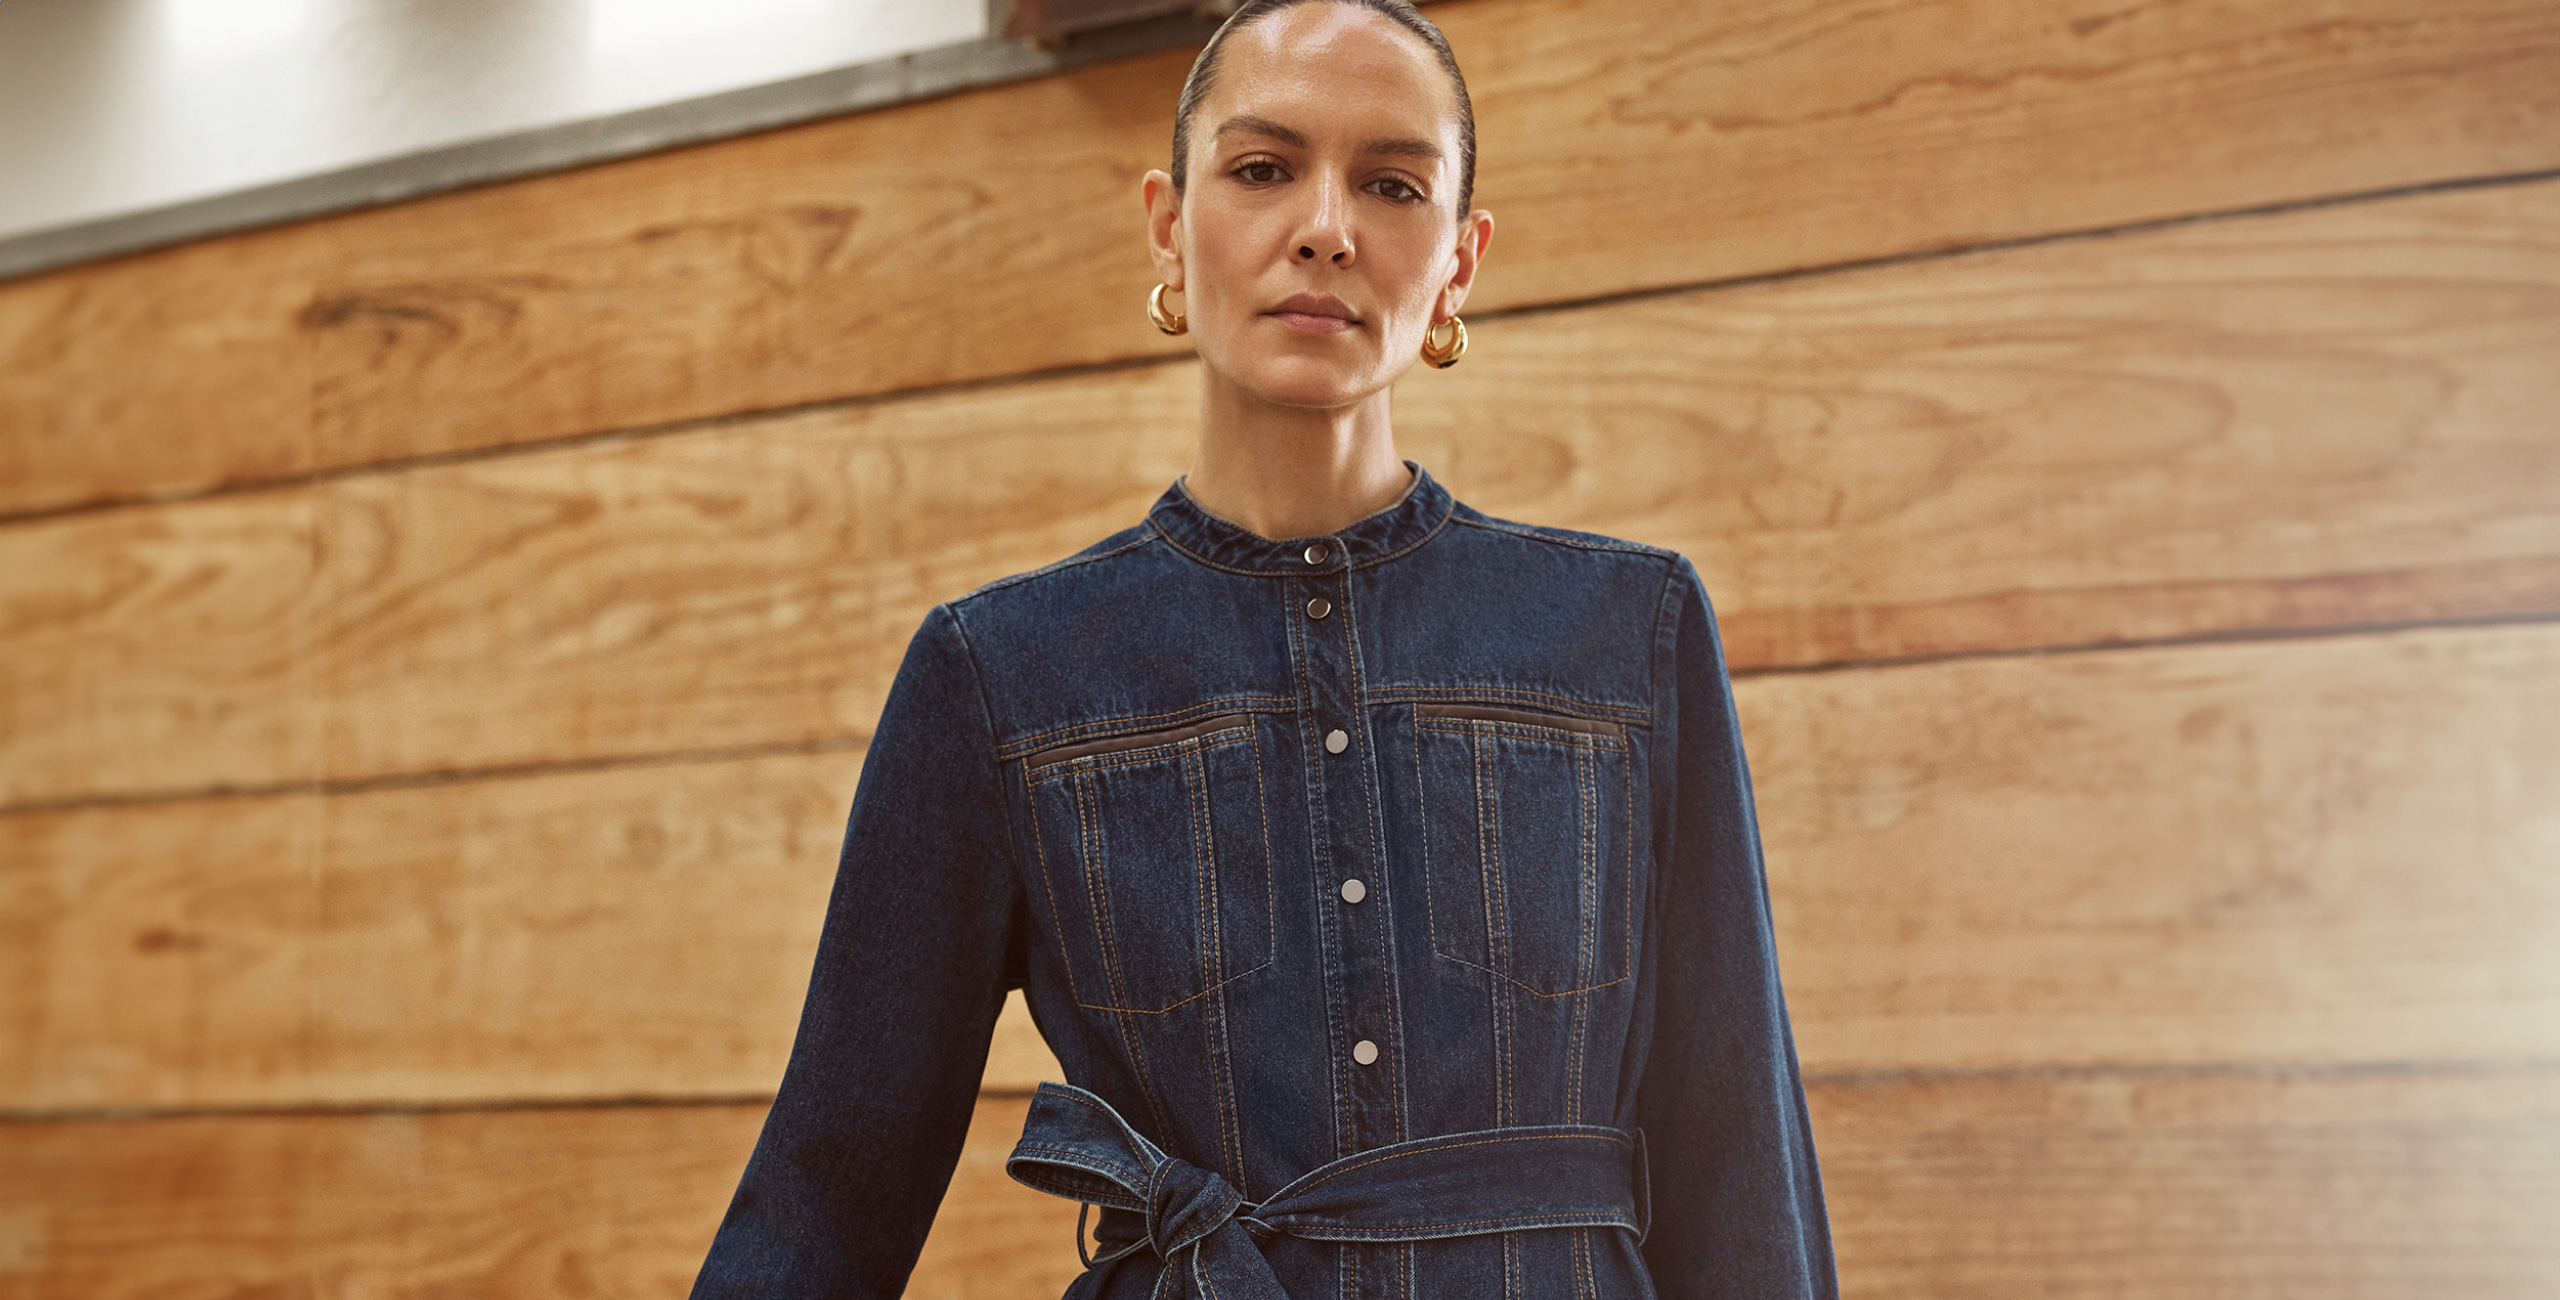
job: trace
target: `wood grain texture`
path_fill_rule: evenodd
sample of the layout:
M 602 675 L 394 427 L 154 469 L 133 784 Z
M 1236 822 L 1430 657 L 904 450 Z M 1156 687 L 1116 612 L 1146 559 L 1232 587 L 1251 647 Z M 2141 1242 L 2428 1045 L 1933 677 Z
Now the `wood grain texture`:
M 471 1296 L 477 1300 L 684 1297 L 703 1258 L 764 1117 L 762 1104 L 407 1114 L 243 1116 L 0 1124 L 0 1282 L 11 1300 L 237 1300 L 253 1297 Z M 982 1101 L 941 1215 L 905 1294 L 925 1300 L 1055 1297 L 1081 1268 L 1073 1245 L 1074 1205 L 1015 1184 L 1001 1171 L 1028 1104 L 1019 1098 Z
M 655 766 L 363 792 L 198 800 L 0 818 L 0 1110 L 394 1103 L 756 1094 L 776 1087 L 795 1031 L 861 755 L 829 754 Z M 986 1087 L 1024 1093 L 1061 1073 L 1016 992 L 992 1040 Z
M 2117 1065 L 2560 1059 L 2560 634 L 2545 624 L 1932 663 L 1747 679 L 1739 685 L 1799 1052 L 1815 1072 Z M 345 795 L 190 801 L 0 818 L 0 935 L 20 968 L 0 995 L 0 1107 L 485 1101 L 521 1097 L 738 1095 L 775 1086 L 794 1031 L 854 770 L 850 755 L 641 768 Z M 998 1025 L 985 1086 L 1019 1094 L 1060 1073 L 1016 998 Z
M 1464 368 L 1407 383 L 1398 432 L 1482 509 L 1663 544 L 1690 555 L 1707 579 L 1734 664 L 1759 667 L 2259 630 L 2558 613 L 2560 609 L 2560 252 L 2560 184 L 2545 183 L 2231 221 L 1486 323 Z
M 1800 1058 L 1814 1071 L 2220 1062 L 2268 1064 L 2560 1058 L 2560 624 L 1952 662 L 1754 679 L 1738 685 Z
M 324 223 L 248 233 L 0 285 L 0 513 L 59 507 L 105 498 L 137 498 L 302 473 L 335 461 L 311 446 L 312 350 L 297 323 L 335 249 L 332 228 Z
M 199 800 L 0 819 L 0 931 L 13 977 L 0 988 L 0 1109 L 762 1094 L 777 1085 L 806 987 L 860 755 L 833 753 L 323 795 Z
M 2540 1300 L 2560 1279 L 2547 1208 L 2560 1198 L 2560 1077 L 2544 1071 L 2407 1071 L 2362 1076 L 2169 1074 L 1816 1082 L 1809 1091 L 1846 1296 L 1967 1299 L 2050 1296 L 2313 1299 L 2461 1296 Z M 0 1291 L 29 1300 L 226 1300 L 251 1296 L 681 1297 L 753 1142 L 762 1108 L 739 1105 L 361 1116 L 265 1116 L 0 1124 L 0 1202 Z M 985 1098 L 908 1294 L 942 1300 L 1046 1300 L 1077 1274 L 1073 1204 L 1015 1185 L 1000 1172 L 1027 1103 Z
M 274 233 L 73 269 L 0 288 L 0 510 L 26 510 L 1034 371 L 1179 349 L 1146 327 L 1136 181 L 1161 159 L 1187 53 L 1175 51 L 940 100 L 330 219 Z M 2560 166 L 2560 17 L 2538 0 L 2340 0 L 2309 8 L 2253 0 L 2017 5 L 1991 0 L 1755 0 L 1741 5 L 1665 6 L 1638 0 L 1463 0 L 1433 9 L 1468 66 L 1483 145 L 1479 195 L 1504 223 L 1474 306 L 1478 312 L 2379 188 Z
M 2542 1298 L 2560 1291 L 2560 1244 L 2548 1229 L 2560 1197 L 2560 1076 L 2545 1070 L 2407 1071 L 2366 1074 L 2113 1074 L 1817 1083 L 1809 1097 L 1845 1297 L 1861 1300 L 2003 1300 L 2066 1296 L 2118 1300 L 2410 1300 L 2421 1297 Z
M 857 738 L 875 721 L 886 685 L 924 609 L 979 583 L 1062 555 L 1133 521 L 1188 461 L 1180 429 L 1192 399 L 1185 375 L 1149 371 L 809 414 L 665 438 L 626 440 L 269 492 L 0 527 L 0 597 L 11 653 L 0 661 L 0 799 L 15 802 L 118 791 L 249 787 L 711 747 Z
M 130 780 L 98 779 L 117 768 L 155 770 L 193 788 L 268 783 L 317 771 L 314 699 L 307 673 L 309 611 L 319 573 L 316 498 L 306 491 L 256 494 L 0 529 L 0 791 L 0 800 L 132 787 Z M 105 742 L 129 747 L 122 760 L 98 752 Z
M 1405 447 L 1480 508 L 1672 545 L 1699 560 L 1740 668 L 2240 631 L 2560 612 L 2560 370 L 2560 184 L 2544 183 L 2291 213 L 1488 322 L 1464 367 L 1411 379 L 1401 405 Z M 0 799 L 11 802 L 387 775 L 857 737 L 872 723 L 906 640 L 930 604 L 1065 554 L 1130 522 L 1186 464 L 1196 371 L 1186 363 L 838 408 L 173 505 L 0 527 L 0 597 L 12 653 L 0 663 Z
M 988 1063 L 982 1079 L 982 1090 L 992 1094 L 1029 1094 L 1041 1081 L 1065 1081 L 1066 1075 L 1032 1019 L 1022 990 L 1010 991 L 992 1035 Z

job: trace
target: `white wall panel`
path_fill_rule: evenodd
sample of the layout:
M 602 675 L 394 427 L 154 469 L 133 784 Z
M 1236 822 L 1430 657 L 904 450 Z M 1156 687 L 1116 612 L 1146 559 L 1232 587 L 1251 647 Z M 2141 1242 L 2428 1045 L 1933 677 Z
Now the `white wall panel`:
M 427 150 L 702 96 L 982 38 L 987 34 L 986 0 L 8 0 L 0 5 L 0 238 L 167 206 Z

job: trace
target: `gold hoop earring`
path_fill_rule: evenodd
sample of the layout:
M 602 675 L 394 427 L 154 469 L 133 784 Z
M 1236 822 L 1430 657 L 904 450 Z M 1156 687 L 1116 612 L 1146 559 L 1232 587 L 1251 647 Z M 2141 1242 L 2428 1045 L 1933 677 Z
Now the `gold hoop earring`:
M 1420 350 L 1421 358 L 1436 368 L 1445 369 L 1456 364 L 1466 351 L 1468 340 L 1463 321 L 1454 315 L 1447 323 L 1451 328 L 1451 336 L 1447 344 L 1435 344 L 1434 338 L 1440 330 L 1436 323 L 1428 328 Z
M 1169 316 L 1163 304 L 1163 297 L 1169 288 L 1167 284 L 1161 283 L 1150 293 L 1147 310 L 1150 320 L 1165 335 L 1182 335 L 1188 330 L 1187 316 L 1178 314 Z

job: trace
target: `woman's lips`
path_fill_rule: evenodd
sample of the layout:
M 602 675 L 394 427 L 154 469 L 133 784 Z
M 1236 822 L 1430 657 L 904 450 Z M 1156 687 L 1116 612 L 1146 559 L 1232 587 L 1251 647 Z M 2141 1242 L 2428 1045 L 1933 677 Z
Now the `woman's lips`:
M 1267 314 L 1293 331 L 1310 335 L 1327 335 L 1342 332 L 1355 327 L 1356 322 L 1339 317 L 1299 311 L 1276 311 Z
M 1299 293 L 1289 296 L 1265 314 L 1277 320 L 1292 331 L 1309 335 L 1327 335 L 1339 333 L 1355 327 L 1359 323 L 1346 303 L 1330 295 Z

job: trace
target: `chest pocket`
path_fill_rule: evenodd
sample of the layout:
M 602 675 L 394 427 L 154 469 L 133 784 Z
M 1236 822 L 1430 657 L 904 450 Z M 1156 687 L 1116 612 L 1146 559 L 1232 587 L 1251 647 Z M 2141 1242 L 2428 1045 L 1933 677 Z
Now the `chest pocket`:
M 1614 984 L 1628 977 L 1631 935 L 1633 786 L 1627 736 L 1622 725 L 1510 708 L 1429 703 L 1415 708 L 1419 795 L 1423 803 L 1425 876 L 1433 951 L 1440 957 L 1484 968 L 1538 994 L 1553 996 Z
M 1060 747 L 1028 755 L 1023 764 L 1036 824 L 1036 845 L 1045 896 L 1076 1002 L 1091 1009 L 1154 1013 L 1168 1010 L 1271 963 L 1273 895 L 1257 726 L 1252 714 L 1232 714 L 1182 727 Z

